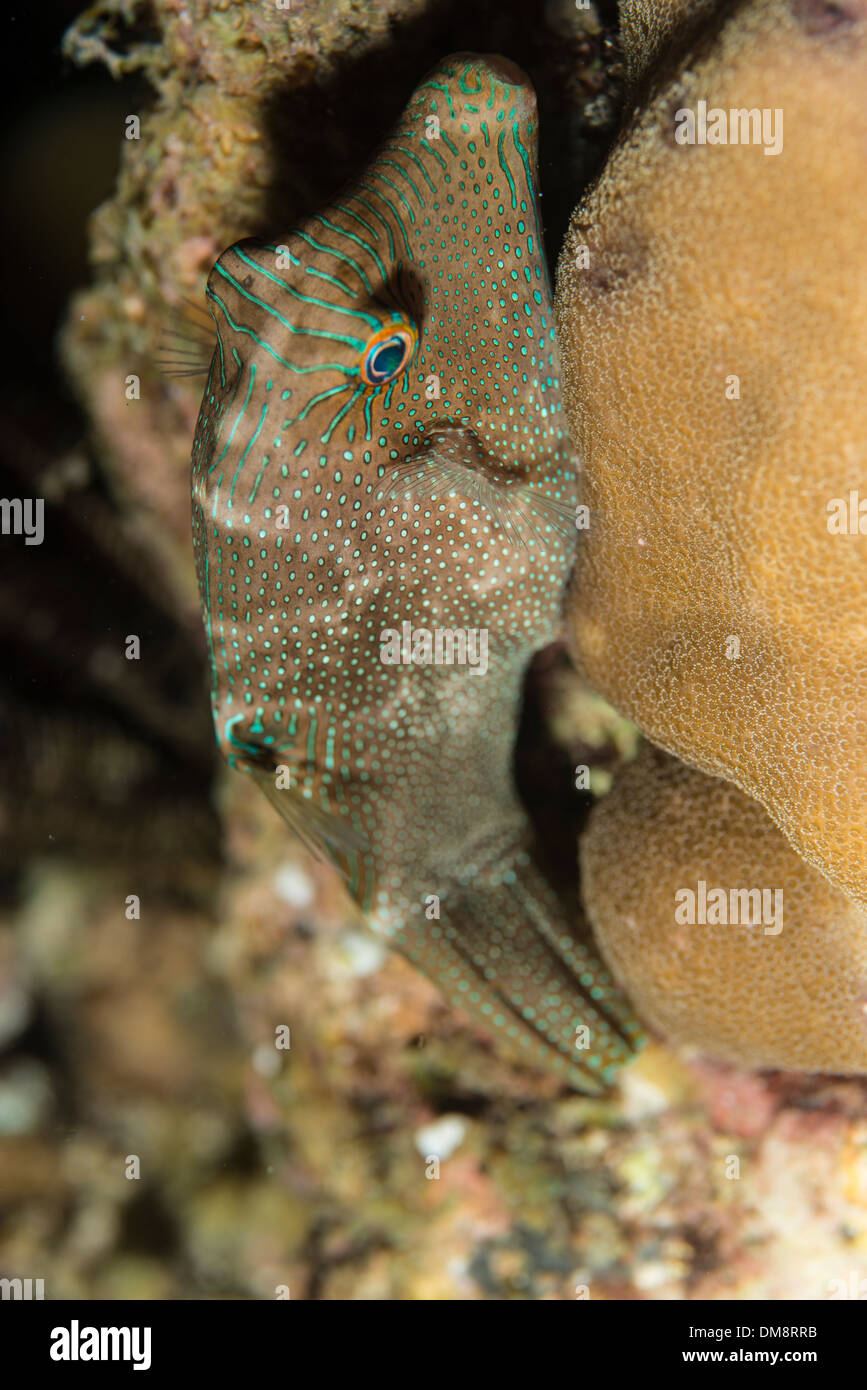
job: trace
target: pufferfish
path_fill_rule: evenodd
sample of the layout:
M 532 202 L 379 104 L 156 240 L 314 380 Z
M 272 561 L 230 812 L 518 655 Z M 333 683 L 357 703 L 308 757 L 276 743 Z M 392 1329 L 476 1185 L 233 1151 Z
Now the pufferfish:
M 532 830 L 512 784 L 512 760 L 525 670 L 535 651 L 556 639 L 575 540 L 575 454 L 564 427 L 551 302 L 536 193 L 536 100 L 527 76 L 502 58 L 460 54 L 445 61 L 417 88 L 399 124 L 364 173 L 332 204 L 278 240 L 243 240 L 220 255 L 208 278 L 207 300 L 218 331 L 193 446 L 193 530 L 212 678 L 212 706 L 219 746 L 231 766 L 254 774 L 303 840 L 337 860 L 372 926 L 517 1057 L 551 1067 L 576 1088 L 597 1094 L 640 1042 L 640 1028 L 598 957 L 575 933 L 568 914 L 534 862 Z

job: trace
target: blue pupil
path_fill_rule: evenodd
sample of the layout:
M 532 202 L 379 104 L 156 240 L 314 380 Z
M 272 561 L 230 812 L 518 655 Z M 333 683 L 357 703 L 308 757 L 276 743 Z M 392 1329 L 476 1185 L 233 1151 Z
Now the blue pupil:
M 385 342 L 376 348 L 369 362 L 368 369 L 370 376 L 382 380 L 397 373 L 404 364 L 406 346 L 402 338 L 393 338 Z

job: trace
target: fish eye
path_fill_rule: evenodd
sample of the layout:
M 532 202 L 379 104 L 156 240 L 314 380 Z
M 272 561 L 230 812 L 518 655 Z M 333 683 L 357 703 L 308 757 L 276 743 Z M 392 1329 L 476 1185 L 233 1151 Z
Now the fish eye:
M 370 338 L 362 354 L 360 371 L 362 378 L 367 385 L 376 387 L 394 380 L 408 368 L 415 355 L 418 344 L 418 331 L 414 323 L 402 317 L 385 325 Z

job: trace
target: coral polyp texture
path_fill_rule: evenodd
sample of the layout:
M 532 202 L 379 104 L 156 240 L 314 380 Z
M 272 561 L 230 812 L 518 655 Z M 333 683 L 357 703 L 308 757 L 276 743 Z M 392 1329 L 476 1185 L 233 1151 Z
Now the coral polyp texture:
M 696 1044 L 716 1057 L 747 1066 L 847 1073 L 867 1072 L 867 913 L 799 858 L 760 805 L 726 782 L 710 778 L 646 744 L 596 809 L 581 843 L 582 879 L 586 904 L 604 955 L 644 1019 L 673 1042 Z
M 638 81 L 643 73 L 652 67 L 684 30 L 695 29 L 704 23 L 715 7 L 719 8 L 721 0 L 619 0 L 619 17 L 621 44 L 633 82 Z
M 575 212 L 559 265 L 557 307 L 566 409 L 582 460 L 581 501 L 589 510 L 568 606 L 569 634 L 579 662 L 596 687 L 655 743 L 708 774 L 724 777 L 762 804 L 798 854 L 855 902 L 867 903 L 867 286 L 864 249 L 867 244 L 867 104 L 867 6 L 861 1 L 758 0 L 709 12 L 707 31 L 649 88 L 595 187 Z

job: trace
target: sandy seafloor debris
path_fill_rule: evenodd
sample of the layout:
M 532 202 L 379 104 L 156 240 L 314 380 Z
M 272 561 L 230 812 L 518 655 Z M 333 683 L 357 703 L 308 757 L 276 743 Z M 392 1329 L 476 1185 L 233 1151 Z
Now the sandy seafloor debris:
M 140 922 L 123 918 L 126 884 L 57 867 L 37 871 L 22 909 L 1 1012 L 10 1028 L 36 1000 L 40 1033 L 53 1038 L 53 1065 L 19 1052 L 0 1072 L 0 1187 L 4 1195 L 3 1272 L 32 1271 L 55 1297 L 271 1298 L 282 1284 L 297 1298 L 374 1299 L 572 1298 L 825 1298 L 867 1275 L 867 1123 L 861 1082 L 744 1074 L 653 1045 L 624 1072 L 621 1088 L 606 1101 L 581 1098 L 499 1060 L 486 1039 L 448 1010 L 432 986 L 353 921 L 330 874 L 297 858 L 265 801 L 239 780 L 226 793 L 230 867 L 213 913 L 197 915 L 144 899 Z M 140 1179 L 124 1177 L 132 1154 L 140 1158 Z

